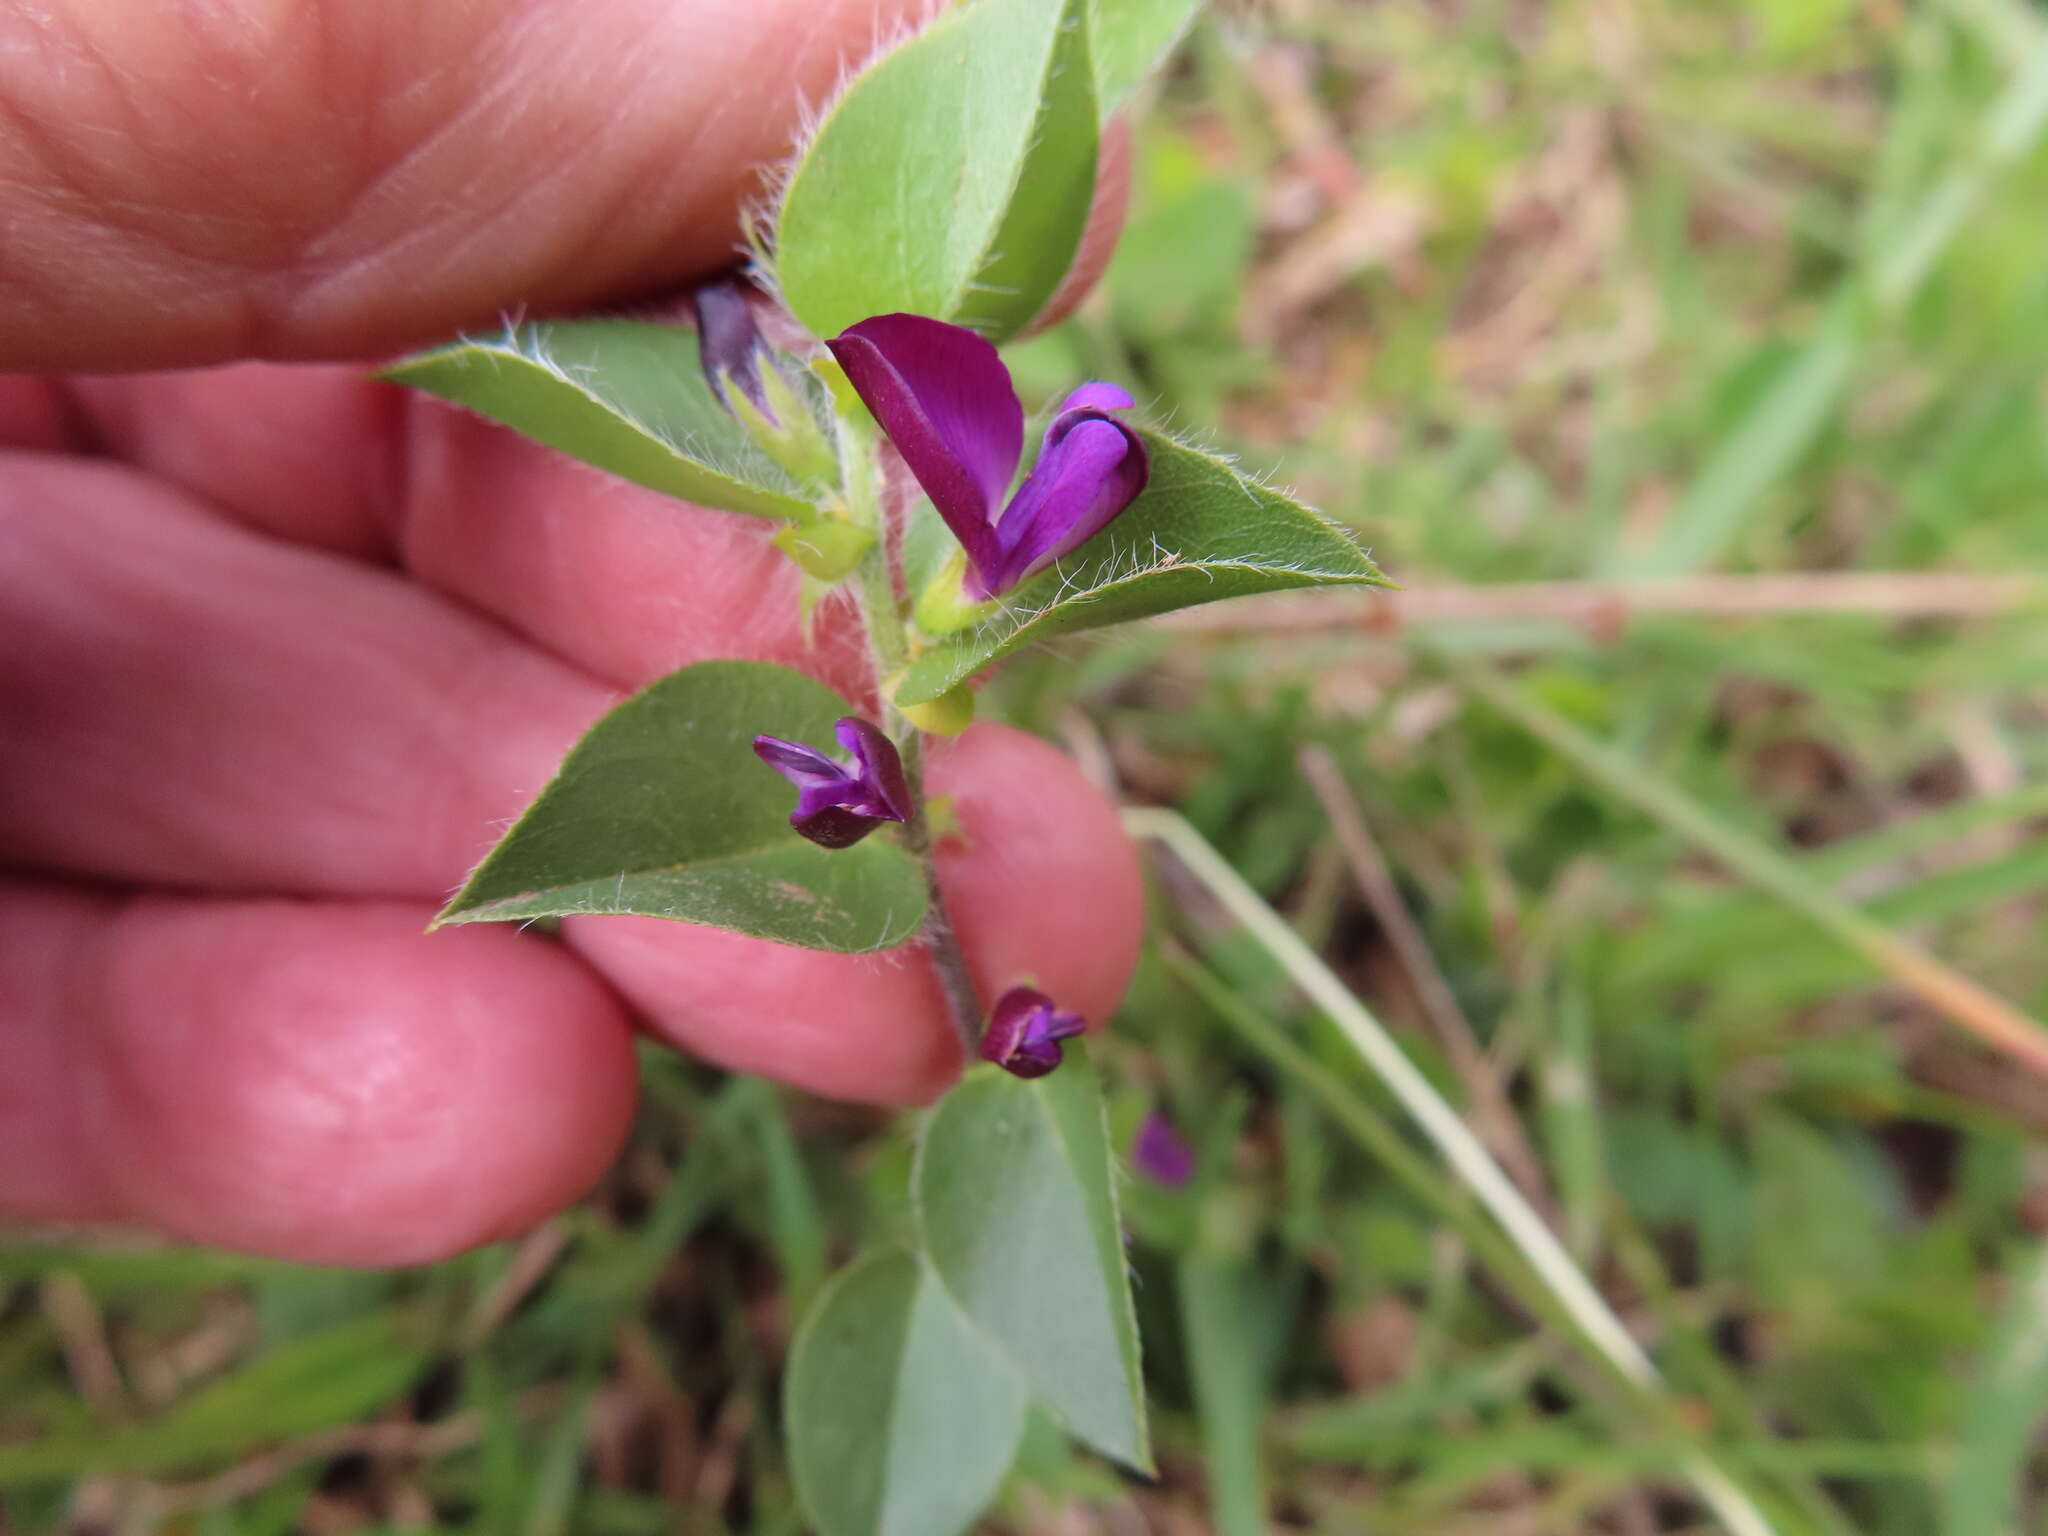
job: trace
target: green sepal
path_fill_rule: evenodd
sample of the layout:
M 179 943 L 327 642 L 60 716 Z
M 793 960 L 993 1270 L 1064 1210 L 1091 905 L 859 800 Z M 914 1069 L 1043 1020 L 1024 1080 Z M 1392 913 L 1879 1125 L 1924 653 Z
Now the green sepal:
M 874 534 L 842 517 L 822 516 L 790 523 L 779 529 L 770 541 L 811 578 L 829 588 L 851 575 L 876 542 Z
M 761 451 L 803 485 L 820 488 L 837 484 L 840 468 L 831 443 L 810 405 L 775 365 L 765 362 L 758 372 L 768 407 L 766 414 L 742 391 L 728 383 L 725 393 L 738 422 Z
M 973 691 L 962 684 L 935 699 L 898 707 L 907 719 L 920 730 L 936 735 L 955 736 L 965 731 L 975 718 L 976 706 Z M 891 681 L 900 682 L 902 674 Z
M 965 596 L 966 554 L 957 546 L 919 593 L 913 607 L 913 619 L 918 629 L 930 637 L 944 637 L 969 629 L 999 611 L 1001 605 L 993 600 L 975 601 Z

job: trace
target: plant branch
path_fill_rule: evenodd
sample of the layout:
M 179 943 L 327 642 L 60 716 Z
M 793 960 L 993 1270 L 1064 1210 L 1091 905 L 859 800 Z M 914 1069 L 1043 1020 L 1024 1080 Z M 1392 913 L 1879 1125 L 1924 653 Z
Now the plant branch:
M 878 536 L 856 572 L 853 589 L 861 611 L 884 728 L 899 749 L 912 808 L 902 830 L 902 842 L 924 871 L 928 902 L 920 937 L 933 962 L 965 1061 L 972 1062 L 978 1049 L 983 1011 L 938 878 L 934 841 L 927 812 L 921 732 L 894 704 L 886 683 L 907 661 L 904 633 L 909 614 L 896 577 L 900 541 L 882 489 L 882 476 L 872 432 L 840 413 L 841 460 L 849 507 Z
M 920 862 L 926 875 L 928 903 L 922 934 L 944 992 L 952 1024 L 961 1043 L 965 1060 L 972 1063 L 979 1047 L 981 1022 L 984 1012 L 956 934 L 938 877 L 934 847 L 926 811 L 920 734 L 906 723 L 899 745 L 914 808 L 903 832 L 903 844 Z M 889 711 L 893 722 L 897 715 L 892 706 Z
M 1808 572 L 1770 575 L 1701 575 L 1669 579 L 1544 581 L 1467 585 L 1422 585 L 1376 592 L 1371 604 L 1360 605 L 1354 593 L 1282 593 L 1178 612 L 1151 621 L 1163 627 L 1208 632 L 1289 632 L 1398 631 L 1407 628 L 1549 620 L 1611 635 L 1637 616 L 1671 614 L 1724 618 L 1854 614 L 1887 619 L 1988 617 L 2048 600 L 2048 584 L 2033 576 L 1899 571 L 1894 572 Z
M 1473 1123 L 1490 1150 L 1554 1227 L 1557 1223 L 1544 1174 L 1493 1062 L 1489 1060 L 1442 972 L 1419 925 L 1411 915 L 1333 756 L 1324 748 L 1312 745 L 1299 753 L 1298 764 L 1325 811 L 1357 886 L 1403 967 L 1445 1052 L 1466 1088 Z

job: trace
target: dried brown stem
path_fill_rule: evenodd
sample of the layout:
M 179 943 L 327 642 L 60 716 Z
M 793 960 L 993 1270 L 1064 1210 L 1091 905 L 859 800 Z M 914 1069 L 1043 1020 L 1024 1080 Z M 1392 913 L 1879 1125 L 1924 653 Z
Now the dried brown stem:
M 1572 581 L 1411 587 L 1379 593 L 1366 605 L 1352 592 L 1290 593 L 1180 611 L 1153 621 L 1172 628 L 1216 632 L 1304 632 L 1363 628 L 1395 631 L 1408 626 L 1548 619 L 1611 633 L 1637 615 L 1682 614 L 1732 618 L 1814 614 L 1856 614 L 1887 618 L 1976 618 L 2005 612 L 2048 598 L 2048 584 L 2032 576 L 1990 576 L 1935 572 L 1816 572 L 1785 575 L 1716 575 L 1652 581 Z
M 98 1305 L 77 1275 L 69 1271 L 56 1271 L 42 1280 L 39 1295 L 42 1308 L 56 1333 L 75 1389 L 102 1417 L 118 1420 L 129 1416 L 131 1409 L 128 1393 Z
M 1354 880 L 1408 976 L 1433 1029 L 1465 1087 L 1475 1131 L 1523 1191 L 1556 1226 L 1544 1173 L 1499 1077 L 1457 1001 L 1420 928 L 1406 907 L 1387 865 L 1333 756 L 1324 748 L 1309 745 L 1300 752 L 1299 765 L 1329 819 Z

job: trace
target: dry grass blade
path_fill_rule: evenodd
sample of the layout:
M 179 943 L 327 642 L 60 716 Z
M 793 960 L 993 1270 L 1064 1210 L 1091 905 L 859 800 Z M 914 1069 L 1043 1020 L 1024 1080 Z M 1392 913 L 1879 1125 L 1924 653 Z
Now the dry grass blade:
M 1557 1224 L 1543 1170 L 1502 1083 L 1434 957 L 1427 940 L 1406 905 L 1335 760 L 1326 749 L 1312 745 L 1301 752 L 1298 762 L 1331 823 L 1354 880 L 1408 975 L 1435 1032 L 1465 1086 L 1476 1132 L 1554 1228 Z
M 1396 630 L 1413 626 L 1552 619 L 1611 635 L 1636 616 L 1681 614 L 1730 618 L 1839 614 L 1899 619 L 1990 617 L 2048 599 L 2048 584 L 2033 576 L 1985 576 L 1947 572 L 1814 572 L 1783 575 L 1702 576 L 1665 580 L 1598 580 L 1409 587 L 1378 592 L 1365 604 L 1353 593 L 1281 594 L 1186 610 L 1151 621 L 1169 628 L 1221 632 L 1313 631 L 1361 627 Z
M 2048 1075 L 2048 1029 L 2013 1005 L 1842 900 L 1776 850 L 1730 826 L 1677 789 L 1529 697 L 1490 667 L 1454 660 L 1449 663 L 1460 684 L 1602 784 L 1606 790 L 1681 835 L 1726 868 L 1773 895 L 1835 937 L 1964 1030 L 2039 1074 Z

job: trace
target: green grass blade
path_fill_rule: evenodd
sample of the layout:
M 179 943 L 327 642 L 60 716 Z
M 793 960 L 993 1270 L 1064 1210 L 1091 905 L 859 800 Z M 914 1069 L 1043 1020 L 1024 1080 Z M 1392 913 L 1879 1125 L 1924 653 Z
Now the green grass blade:
M 1788 856 L 1724 822 L 1674 786 L 1620 752 L 1601 743 L 1485 666 L 1453 659 L 1449 667 L 1462 686 L 1552 748 L 1611 793 L 1700 848 L 1729 869 L 1774 896 L 1976 1036 L 2043 1071 L 2048 1071 L 2048 1029 L 1855 908 L 1814 880 Z
M 1262 1536 L 1266 1529 L 1265 1486 L 1259 1437 L 1265 1395 L 1254 1330 L 1246 1326 L 1247 1318 L 1259 1315 L 1261 1297 L 1253 1272 L 1244 1260 L 1194 1253 L 1181 1257 L 1176 1273 L 1181 1322 L 1200 1417 L 1211 1524 L 1219 1536 Z
M 2042 1424 L 2048 1420 L 2048 1249 L 2044 1249 L 2017 1285 L 1984 1354 L 1981 1371 L 1969 1397 L 1957 1458 L 1943 1489 L 1941 1530 L 1948 1536 L 2004 1536 L 2017 1530 L 2021 1477 Z

